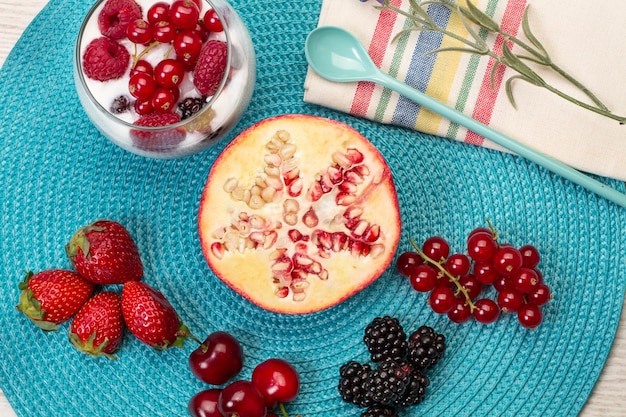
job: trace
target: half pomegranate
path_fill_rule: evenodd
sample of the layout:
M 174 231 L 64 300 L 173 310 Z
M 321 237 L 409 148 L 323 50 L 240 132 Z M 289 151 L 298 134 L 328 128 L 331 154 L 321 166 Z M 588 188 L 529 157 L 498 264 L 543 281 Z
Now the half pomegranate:
M 392 261 L 400 236 L 401 223 L 396 192 L 389 167 L 380 153 L 365 137 L 348 125 L 333 120 L 307 115 L 284 115 L 261 121 L 244 131 L 229 144 L 215 162 L 210 172 L 201 199 L 199 213 L 199 234 L 203 252 L 209 265 L 216 275 L 234 290 L 255 304 L 270 311 L 293 314 L 311 313 L 331 307 L 360 291 L 379 277 Z

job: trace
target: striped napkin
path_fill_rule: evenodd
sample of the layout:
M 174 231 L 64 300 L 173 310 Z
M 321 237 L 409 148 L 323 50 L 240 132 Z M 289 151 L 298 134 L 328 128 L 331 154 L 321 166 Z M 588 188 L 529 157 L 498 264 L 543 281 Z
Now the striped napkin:
M 494 69 L 495 59 L 454 51 L 426 54 L 436 49 L 459 46 L 459 42 L 435 32 L 414 32 L 394 40 L 396 34 L 410 26 L 406 18 L 392 11 L 375 9 L 376 1 L 361 2 L 357 0 L 324 0 L 318 26 L 334 25 L 348 30 L 360 39 L 377 66 L 406 83 L 541 152 L 583 171 L 626 181 L 626 125 L 584 109 L 544 89 L 519 80 L 512 83 L 516 107 L 511 104 L 506 94 L 506 81 L 516 73 L 500 64 Z M 476 7 L 492 17 L 507 32 L 527 41 L 522 29 L 523 10 L 529 5 L 528 19 L 533 33 L 541 42 L 554 62 L 588 87 L 615 114 L 626 117 L 626 55 L 623 48 L 626 30 L 622 20 L 626 13 L 626 3 L 620 0 L 606 0 L 601 4 L 580 0 L 561 2 L 549 0 L 473 0 Z M 503 150 L 496 144 L 425 109 L 394 92 L 368 82 L 338 84 L 324 80 L 309 68 L 305 82 L 304 100 L 382 123 L 396 125 L 472 144 Z M 468 30 L 457 16 L 445 7 L 431 4 L 427 12 L 439 26 L 469 39 Z M 533 69 L 549 83 L 582 101 L 587 99 L 568 83 L 533 64 Z M 504 37 L 491 35 L 484 38 L 488 46 L 501 54 Z M 405 11 L 410 10 L 409 0 L 392 0 L 391 4 Z M 519 48 L 513 46 L 512 51 L 519 54 Z

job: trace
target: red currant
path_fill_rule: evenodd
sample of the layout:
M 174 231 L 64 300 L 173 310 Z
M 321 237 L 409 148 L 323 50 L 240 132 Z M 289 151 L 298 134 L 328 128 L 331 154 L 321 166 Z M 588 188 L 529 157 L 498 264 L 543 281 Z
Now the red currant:
M 194 4 L 198 7 L 198 10 L 201 10 L 202 8 L 202 0 L 192 0 Z
M 264 397 L 255 386 L 253 383 L 245 380 L 238 380 L 226 386 L 219 395 L 218 404 L 218 410 L 224 416 L 251 417 L 265 417 L 266 413 L 266 407 Z
M 168 89 L 161 87 L 157 87 L 154 93 L 151 98 L 151 103 L 155 111 L 161 113 L 167 113 L 173 111 L 176 104 L 176 97 L 174 93 Z
M 197 393 L 191 398 L 188 404 L 188 412 L 191 417 L 222 417 L 222 415 L 218 409 L 218 401 L 221 390 L 213 388 L 204 390 Z
M 429 305 L 433 311 L 439 314 L 445 314 L 454 308 L 456 302 L 456 298 L 454 292 L 450 287 L 444 286 L 438 286 L 432 290 L 429 296 Z
M 510 276 L 506 276 L 502 275 L 504 276 L 499 276 L 494 280 L 493 285 L 494 289 L 499 292 L 503 291 L 507 289 L 513 289 L 513 284 L 512 279 Z
M 467 290 L 468 295 L 470 299 L 474 299 L 479 296 L 482 290 L 482 285 L 476 278 L 473 274 L 467 274 L 460 278 L 459 282 L 464 289 Z
M 295 399 L 298 394 L 300 386 L 300 381 L 298 373 L 291 364 L 284 360 L 276 358 L 271 358 L 257 365 L 252 372 L 251 381 L 263 396 L 265 400 L 266 407 L 272 409 L 277 403 L 286 403 Z
M 448 256 L 450 252 L 450 247 L 448 243 L 444 238 L 438 236 L 434 236 L 429 238 L 424 242 L 422 246 L 422 250 L 426 256 L 433 260 L 437 262 L 441 262 L 445 260 Z
M 142 19 L 137 19 L 128 24 L 127 29 L 127 36 L 130 41 L 136 44 L 149 44 L 153 39 L 152 28 L 150 24 L 146 21 Z
M 479 227 L 474 229 L 468 234 L 468 238 L 473 236 L 474 234 L 479 233 L 488 233 L 493 239 L 493 234 L 491 230 L 489 228 L 483 227 Z
M 224 31 L 222 23 L 214 9 L 209 9 L 204 16 L 204 24 L 207 29 L 211 32 L 220 32 Z
M 455 304 L 453 308 L 447 313 L 448 318 L 453 322 L 458 323 L 463 323 L 467 321 L 472 317 L 471 308 L 467 302 L 463 299 L 457 299 Z
M 497 300 L 499 306 L 503 312 L 517 312 L 524 302 L 524 295 L 518 291 L 511 289 L 505 289 L 498 293 Z
M 541 323 L 543 318 L 541 309 L 538 305 L 532 304 L 525 304 L 517 311 L 518 320 L 522 326 L 529 329 L 533 329 L 537 327 Z
M 518 249 L 512 246 L 501 246 L 496 252 L 492 261 L 495 269 L 499 274 L 504 275 L 511 275 L 518 269 L 522 266 L 522 256 Z
M 237 340 L 227 332 L 219 331 L 212 333 L 204 340 L 202 344 L 191 353 L 188 360 L 191 371 L 198 379 L 209 384 L 220 385 L 225 383 L 236 375 L 241 371 L 243 364 L 243 351 Z
M 513 280 L 512 279 L 513 286 L 516 290 L 522 293 L 527 294 L 536 287 L 539 283 L 539 279 L 537 273 L 532 269 L 524 267 L 520 267 L 512 276 Z
M 172 23 L 168 21 L 159 21 L 154 24 L 152 28 L 153 36 L 155 40 L 161 43 L 166 44 L 172 42 L 175 37 L 177 32 L 176 29 Z
M 191 0 L 175 0 L 170 7 L 169 16 L 170 20 L 177 29 L 194 29 L 197 22 L 200 16 L 200 12 L 198 6 Z
M 144 60 L 140 60 L 135 63 L 135 64 L 133 68 L 131 69 L 130 74 L 131 77 L 137 73 L 143 73 L 147 74 L 151 76 L 153 75 L 154 70 L 152 66 L 148 61 Z
M 446 270 L 453 276 L 458 277 L 468 274 L 471 266 L 471 263 L 468 257 L 463 254 L 451 254 L 447 259 L 444 266 Z
M 493 266 L 490 262 L 482 262 L 478 261 L 474 263 L 473 273 L 475 277 L 481 284 L 488 285 L 493 283 L 497 279 L 499 275 Z
M 160 1 L 155 3 L 148 9 L 147 14 L 147 20 L 150 24 L 154 25 L 158 22 L 165 21 L 169 21 L 169 11 L 170 7 L 168 3 Z
M 129 80 L 128 87 L 130 94 L 138 100 L 143 101 L 150 99 L 154 93 L 156 88 L 156 83 L 152 76 L 145 73 L 139 72 L 132 76 Z
M 534 304 L 540 306 L 546 304 L 552 297 L 550 290 L 548 286 L 544 284 L 539 284 L 527 294 L 527 299 L 529 304 Z
M 419 254 L 415 252 L 409 251 L 401 254 L 398 258 L 396 262 L 396 268 L 400 274 L 407 277 L 411 276 L 415 271 L 417 266 L 424 264 L 423 258 Z
M 192 64 L 195 64 L 200 54 L 203 44 L 202 36 L 197 32 L 189 30 L 185 30 L 178 33 L 174 39 L 172 44 L 177 57 L 180 61 Z
M 142 101 L 138 100 L 135 101 L 134 106 L 135 112 L 140 115 L 145 115 L 153 112 L 154 110 L 150 99 Z
M 438 281 L 437 276 L 437 272 L 430 266 L 422 264 L 423 265 L 418 265 L 408 278 L 413 289 L 419 292 L 428 292 L 433 290 L 436 286 Z
M 487 262 L 492 260 L 498 248 L 497 244 L 492 235 L 491 232 L 479 232 L 474 233 L 467 238 L 467 247 L 468 255 L 475 261 Z
M 186 73 L 184 66 L 180 61 L 173 59 L 164 59 L 157 64 L 154 69 L 154 79 L 159 86 L 169 89 L 177 88 L 182 82 Z
M 492 323 L 496 321 L 499 315 L 500 311 L 496 303 L 490 299 L 484 298 L 476 301 L 474 304 L 476 308 L 473 312 L 473 315 L 477 321 L 481 323 L 486 324 Z
M 524 267 L 531 268 L 535 268 L 539 264 L 540 260 L 540 254 L 538 250 L 535 246 L 531 245 L 523 245 L 519 250 L 522 256 L 522 263 Z

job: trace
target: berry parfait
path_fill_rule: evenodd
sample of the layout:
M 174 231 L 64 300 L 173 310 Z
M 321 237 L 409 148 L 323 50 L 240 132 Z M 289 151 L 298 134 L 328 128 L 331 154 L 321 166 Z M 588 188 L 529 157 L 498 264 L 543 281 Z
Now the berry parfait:
M 225 0 L 99 0 L 89 11 L 80 29 L 75 48 L 74 75 L 78 96 L 86 114 L 103 135 L 122 148 L 139 155 L 156 158 L 177 158 L 203 151 L 223 138 L 236 124 L 249 104 L 255 81 L 256 64 L 253 46 L 247 29 L 234 9 Z

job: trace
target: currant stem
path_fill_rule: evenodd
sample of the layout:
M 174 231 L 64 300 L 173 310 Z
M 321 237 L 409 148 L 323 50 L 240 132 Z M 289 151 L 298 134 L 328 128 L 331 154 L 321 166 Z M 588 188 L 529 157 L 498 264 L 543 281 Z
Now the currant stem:
M 428 263 L 438 268 L 440 272 L 444 274 L 447 277 L 454 283 L 457 288 L 457 294 L 462 293 L 466 300 L 467 305 L 470 307 L 470 311 L 474 312 L 477 308 L 470 298 L 469 294 L 467 289 L 462 286 L 457 278 L 447 271 L 443 265 L 439 262 L 434 260 L 426 255 L 415 243 L 412 238 L 408 238 L 411 244 L 419 255 Z M 439 275 L 438 279 L 441 277 Z

